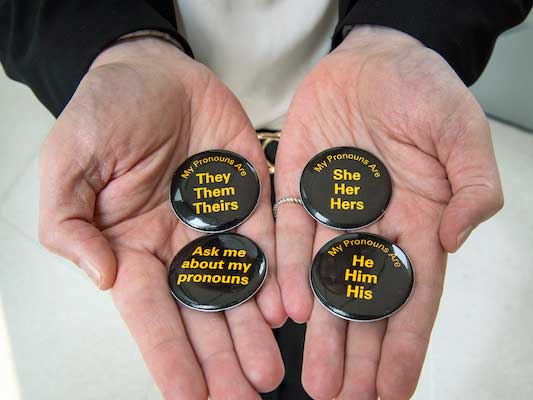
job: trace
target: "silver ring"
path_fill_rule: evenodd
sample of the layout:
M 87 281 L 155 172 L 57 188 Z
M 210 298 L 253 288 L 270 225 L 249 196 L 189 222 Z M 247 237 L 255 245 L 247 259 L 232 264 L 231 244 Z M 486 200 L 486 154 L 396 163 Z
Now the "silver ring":
M 277 215 L 277 211 L 280 205 L 288 203 L 303 205 L 303 203 L 302 199 L 298 197 L 286 196 L 276 201 L 273 207 L 273 214 L 275 219 Z

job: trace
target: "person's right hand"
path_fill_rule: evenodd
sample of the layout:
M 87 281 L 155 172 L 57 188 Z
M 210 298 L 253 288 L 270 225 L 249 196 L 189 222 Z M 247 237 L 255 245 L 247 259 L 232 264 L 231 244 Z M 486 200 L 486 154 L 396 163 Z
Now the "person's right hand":
M 102 52 L 94 62 L 44 143 L 41 154 L 40 238 L 46 247 L 78 264 L 102 290 L 112 287 L 113 299 L 130 330 L 156 382 L 166 399 L 205 400 L 209 392 L 210 399 L 257 399 L 258 393 L 274 389 L 283 377 L 284 367 L 270 327 L 281 325 L 286 319 L 274 273 L 274 232 L 266 162 L 253 128 L 236 98 L 208 69 L 180 52 L 171 45 L 157 39 L 145 38 L 120 43 Z M 173 214 L 168 198 L 169 185 L 174 169 L 189 156 L 208 149 L 227 149 L 242 155 L 252 162 L 259 172 L 263 190 L 255 213 L 236 230 L 256 241 L 264 250 L 270 260 L 269 277 L 255 299 L 224 313 L 203 313 L 177 306 L 170 294 L 167 282 L 167 267 L 177 251 L 199 235 L 179 222 Z

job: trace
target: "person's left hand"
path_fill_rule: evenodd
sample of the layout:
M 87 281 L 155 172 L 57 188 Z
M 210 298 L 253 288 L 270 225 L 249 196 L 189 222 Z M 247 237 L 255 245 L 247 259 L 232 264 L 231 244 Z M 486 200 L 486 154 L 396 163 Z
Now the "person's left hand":
M 337 146 L 354 146 L 368 150 L 382 160 L 390 171 L 393 182 L 393 196 L 385 216 L 366 230 L 387 237 L 405 250 L 414 264 L 416 279 L 413 293 L 406 306 L 387 320 L 368 323 L 349 323 L 332 315 L 313 298 L 309 285 L 309 268 L 313 254 L 340 232 L 315 223 L 301 206 L 286 203 L 279 208 L 276 226 L 278 273 L 285 307 L 289 316 L 300 323 L 309 320 L 306 337 L 302 381 L 307 392 L 316 399 L 397 399 L 408 399 L 414 391 L 420 373 L 440 299 L 445 273 L 446 253 L 457 250 L 475 226 L 502 208 L 503 197 L 486 117 L 472 95 L 445 61 L 438 55 L 408 35 L 386 28 L 358 28 L 350 33 L 344 42 L 309 74 L 299 88 L 290 107 L 279 145 L 276 163 L 276 197 L 297 196 L 300 176 L 305 164 L 320 151 Z

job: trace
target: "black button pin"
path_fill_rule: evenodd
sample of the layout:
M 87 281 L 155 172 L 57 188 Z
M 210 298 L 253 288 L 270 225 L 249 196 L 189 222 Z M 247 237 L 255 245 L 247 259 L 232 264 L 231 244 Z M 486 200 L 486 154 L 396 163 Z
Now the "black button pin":
M 403 250 L 383 237 L 366 233 L 353 233 L 340 236 L 330 241 L 321 248 L 313 260 L 310 276 L 312 290 L 320 303 L 337 316 L 351 321 L 372 321 L 386 318 L 398 310 L 408 299 L 412 291 L 414 283 L 414 272 L 410 260 Z
M 221 311 L 237 306 L 252 297 L 259 289 L 265 280 L 267 272 L 267 262 L 265 254 L 253 241 L 241 235 L 232 233 L 220 233 L 201 237 L 191 242 L 181 249 L 172 261 L 169 272 L 169 285 L 173 296 L 180 302 L 188 307 L 202 311 Z
M 170 196 L 171 203 L 177 217 L 188 226 L 199 231 L 213 233 L 226 231 L 234 228 L 246 220 L 254 210 L 258 202 L 260 193 L 260 183 L 257 172 L 251 163 L 240 155 L 224 150 L 213 150 L 196 154 L 187 159 L 175 172 L 171 183 Z
M 322 152 L 311 159 L 304 169 L 300 181 L 300 193 L 304 206 L 311 216 L 321 223 L 336 229 L 349 230 L 360 228 L 373 223 L 383 215 L 390 201 L 392 193 L 392 187 L 390 175 L 382 162 L 370 153 L 361 149 L 349 147 L 336 147 Z

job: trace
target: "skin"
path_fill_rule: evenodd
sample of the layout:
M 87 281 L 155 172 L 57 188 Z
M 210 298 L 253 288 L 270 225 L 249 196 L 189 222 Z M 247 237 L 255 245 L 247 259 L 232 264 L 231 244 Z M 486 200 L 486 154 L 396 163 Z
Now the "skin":
M 503 197 L 487 119 L 475 99 L 449 66 L 440 56 L 405 34 L 390 29 L 362 27 L 353 30 L 338 48 L 320 62 L 301 84 L 290 106 L 276 158 L 276 198 L 298 195 L 300 176 L 304 166 L 318 152 L 334 146 L 356 146 L 370 151 L 384 162 L 391 174 L 394 186 L 393 197 L 384 218 L 364 230 L 384 236 L 399 244 L 409 255 L 416 271 L 415 287 L 411 298 L 404 308 L 386 320 L 367 323 L 348 322 L 333 316 L 313 298 L 309 285 L 309 268 L 313 256 L 323 244 L 340 233 L 315 222 L 299 205 L 287 204 L 280 207 L 276 224 L 278 276 L 286 311 L 296 322 L 308 321 L 302 378 L 305 389 L 315 399 L 409 399 L 416 388 L 442 292 L 447 253 L 456 251 L 475 227 L 503 207 Z
M 316 224 L 300 206 L 286 204 L 280 207 L 274 235 L 266 162 L 250 122 L 236 99 L 209 70 L 158 39 L 136 39 L 113 46 L 98 56 L 43 145 L 41 156 L 40 239 L 46 247 L 79 265 L 101 290 L 112 288 L 113 298 L 165 399 L 236 399 L 258 399 L 258 392 L 272 390 L 283 378 L 283 365 L 270 328 L 284 323 L 287 314 L 298 322 L 309 321 L 304 354 L 303 385 L 315 399 L 408 399 L 416 387 L 442 291 L 447 253 L 457 250 L 475 226 L 498 211 L 504 203 L 487 120 L 471 94 L 443 59 L 407 35 L 383 28 L 357 28 L 304 79 L 291 104 L 278 149 L 276 172 L 277 198 L 297 195 L 300 172 L 311 157 L 329 146 L 357 146 L 371 151 L 387 165 L 394 183 L 394 196 L 385 217 L 365 230 L 383 235 L 396 242 L 410 255 L 417 273 L 414 293 L 405 307 L 388 320 L 372 323 L 349 323 L 334 317 L 314 301 L 307 280 L 312 257 L 323 244 L 340 233 Z M 168 202 L 168 188 L 173 171 L 187 156 L 212 148 L 230 149 L 248 158 L 259 170 L 263 190 L 260 204 L 251 218 L 236 231 L 252 238 L 265 250 L 270 261 L 270 275 L 256 299 L 223 314 L 202 314 L 177 306 L 169 294 L 166 278 L 167 267 L 176 252 L 199 234 L 177 222 Z
M 259 399 L 258 392 L 269 391 L 279 384 L 284 374 L 284 366 L 270 327 L 282 325 L 286 319 L 276 278 L 274 225 L 271 210 L 266 161 L 252 126 L 236 98 L 207 68 L 189 58 L 173 46 L 157 39 L 144 38 L 117 44 L 99 55 L 80 84 L 72 99 L 54 125 L 42 148 L 41 157 L 40 238 L 46 247 L 74 262 L 86 271 L 100 289 L 112 289 L 112 297 L 137 344 L 158 386 L 166 399 L 205 400 L 209 392 L 211 399 Z M 168 290 L 167 268 L 176 252 L 199 234 L 181 224 L 173 214 L 168 198 L 168 190 L 173 171 L 189 156 L 204 150 L 217 148 L 231 150 L 244 156 L 258 168 L 263 189 L 259 205 L 253 215 L 236 231 L 253 239 L 264 249 L 270 261 L 268 279 L 255 299 L 225 313 L 199 313 L 176 305 Z

